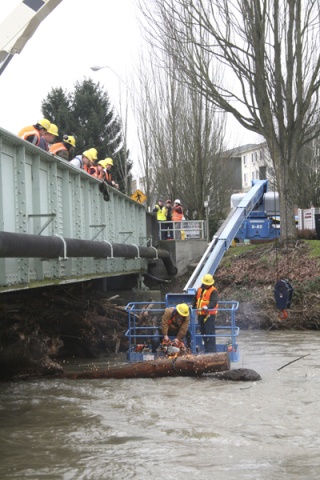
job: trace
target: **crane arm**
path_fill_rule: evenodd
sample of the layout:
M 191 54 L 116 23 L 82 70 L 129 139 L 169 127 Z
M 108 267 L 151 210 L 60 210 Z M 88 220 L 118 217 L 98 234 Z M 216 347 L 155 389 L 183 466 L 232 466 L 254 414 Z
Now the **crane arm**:
M 233 239 L 237 233 L 242 223 L 248 216 L 255 206 L 261 199 L 267 190 L 268 180 L 255 180 L 252 187 L 235 209 L 233 209 L 228 217 L 217 233 L 214 237 L 183 290 L 187 292 L 190 288 L 196 290 L 201 284 L 202 277 L 207 273 L 214 274 L 224 254 L 228 249 Z
M 0 25 L 0 76 L 14 55 L 21 52 L 28 41 L 33 35 L 40 24 L 54 9 L 63 0 L 24 0 L 16 6 L 16 7 Z

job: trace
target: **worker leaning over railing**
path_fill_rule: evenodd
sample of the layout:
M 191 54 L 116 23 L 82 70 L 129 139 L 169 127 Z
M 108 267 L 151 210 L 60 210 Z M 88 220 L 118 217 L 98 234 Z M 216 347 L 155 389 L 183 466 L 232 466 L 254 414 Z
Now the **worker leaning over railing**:
M 214 277 L 210 274 L 205 274 L 202 279 L 202 284 L 198 289 L 194 300 L 193 307 L 198 309 L 198 320 L 200 328 L 200 332 L 203 337 L 205 352 L 216 352 L 215 322 L 218 304 L 218 292 L 214 285 Z M 211 335 L 208 337 L 205 335 Z
M 58 142 L 53 144 L 49 147 L 49 152 L 62 158 L 68 161 L 74 156 L 74 151 L 76 144 L 75 136 L 65 135 L 64 134 L 62 142 Z
M 43 118 L 33 125 L 24 127 L 19 131 L 18 136 L 32 144 L 36 146 L 39 146 L 40 140 L 43 135 L 50 129 L 51 122 L 47 119 Z

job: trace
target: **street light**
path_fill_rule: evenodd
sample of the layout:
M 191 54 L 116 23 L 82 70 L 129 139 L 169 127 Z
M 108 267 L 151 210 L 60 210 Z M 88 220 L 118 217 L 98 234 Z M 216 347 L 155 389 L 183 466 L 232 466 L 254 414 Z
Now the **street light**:
M 205 214 L 206 228 L 206 235 L 207 243 L 209 243 L 209 201 L 210 197 L 208 195 L 208 199 L 204 201 Z
M 128 195 L 128 188 L 127 167 L 127 116 L 127 104 L 126 107 L 125 125 L 124 132 L 124 176 L 125 190 L 125 194 Z M 95 65 L 97 66 L 92 66 L 90 67 L 92 71 L 96 72 L 102 69 L 106 68 L 110 70 L 119 80 L 121 82 L 125 85 L 127 89 L 131 91 L 131 90 L 126 83 L 126 82 L 121 79 L 121 78 L 110 66 L 106 65 L 102 66 L 99 66 Z M 120 105 L 121 107 L 121 102 Z
M 100 70 L 106 68 L 112 71 L 114 74 L 119 80 L 121 82 L 125 85 L 128 90 L 131 90 L 126 83 L 111 67 L 107 65 L 103 65 L 105 66 L 90 66 L 91 70 L 95 72 Z

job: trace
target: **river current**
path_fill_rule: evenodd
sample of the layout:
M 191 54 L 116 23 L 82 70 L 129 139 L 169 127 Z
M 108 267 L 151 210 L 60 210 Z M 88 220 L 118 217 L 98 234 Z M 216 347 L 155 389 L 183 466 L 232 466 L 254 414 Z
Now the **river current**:
M 15 383 L 11 382 L 0 384 L 0 479 L 60 480 L 101 479 L 179 480 L 184 479 L 320 479 L 320 427 L 319 404 L 320 387 L 319 348 L 320 333 L 314 332 L 240 332 L 239 336 L 240 362 L 232 364 L 232 368 L 252 368 L 261 375 L 262 380 L 255 382 L 228 382 L 209 378 L 171 378 L 116 380 L 36 380 Z M 84 370 L 93 361 L 84 359 L 66 368 Z M 106 367 L 108 361 L 120 363 L 122 356 L 97 362 L 98 367 Z M 278 370 L 302 355 L 306 356 Z

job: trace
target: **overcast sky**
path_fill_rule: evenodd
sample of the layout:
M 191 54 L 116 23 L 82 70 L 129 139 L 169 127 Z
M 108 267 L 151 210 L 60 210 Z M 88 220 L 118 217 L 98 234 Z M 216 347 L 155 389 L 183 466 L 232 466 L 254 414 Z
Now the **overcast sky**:
M 137 12 L 134 0 L 63 0 L 40 25 L 19 55 L 15 55 L 0 77 L 0 126 L 13 133 L 17 133 L 24 126 L 36 123 L 41 117 L 41 103 L 53 87 L 61 87 L 71 92 L 76 82 L 88 78 L 101 83 L 106 89 L 115 108 L 119 111 L 119 88 L 129 81 L 142 44 L 137 18 Z M 237 127 L 236 123 L 230 121 L 228 127 L 230 143 L 230 147 L 242 144 L 259 142 L 258 136 L 246 132 Z M 21 0 L 0 0 L 0 24 Z M 134 142 L 136 125 L 129 124 L 128 146 L 133 154 L 137 154 L 135 145 L 129 144 Z M 110 67 L 95 73 L 89 68 L 94 65 L 106 65 Z

